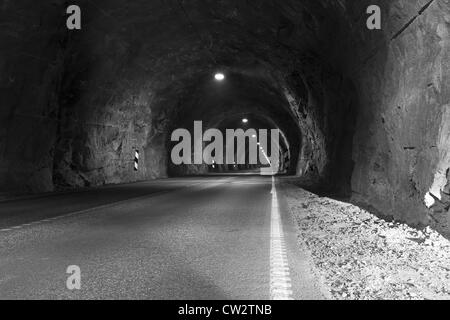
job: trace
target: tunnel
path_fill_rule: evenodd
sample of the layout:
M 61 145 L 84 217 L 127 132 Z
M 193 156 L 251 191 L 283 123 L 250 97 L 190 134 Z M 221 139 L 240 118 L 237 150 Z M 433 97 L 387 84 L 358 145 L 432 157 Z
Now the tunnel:
M 416 227 L 431 226 L 444 236 L 450 238 L 450 2 L 446 0 L 417 1 L 405 0 L 330 0 L 240 1 L 133 0 L 16 1 L 2 0 L 0 6 L 0 195 L 19 195 L 49 193 L 185 176 L 200 176 L 252 170 L 259 166 L 175 165 L 171 162 L 172 132 L 178 128 L 192 129 L 195 121 L 202 121 L 203 129 L 278 128 L 283 135 L 281 152 L 284 156 L 279 175 L 315 193 L 356 204 L 389 221 L 400 221 Z M 66 24 L 68 4 L 81 7 L 81 29 L 69 30 Z M 374 5 L 381 9 L 381 29 L 369 29 L 367 8 Z M 139 169 L 134 168 L 136 151 L 139 155 Z
M 135 1 L 131 4 L 120 1 L 74 1 L 84 8 L 82 29 L 72 33 L 65 28 L 64 1 L 48 1 L 43 5 L 25 1 L 3 1 L 1 15 L 6 24 L 2 29 L 2 80 L 1 189 L 5 192 L 40 192 L 166 177 L 170 174 L 167 148 L 170 141 L 170 129 L 190 125 L 194 120 L 215 121 L 239 113 L 265 117 L 284 128 L 295 153 L 289 171 L 325 191 L 351 197 L 381 213 L 415 224 L 437 223 L 448 231 L 448 171 L 449 167 L 448 148 L 448 15 L 448 4 L 445 0 L 428 3 L 409 1 L 378 1 L 387 22 L 382 30 L 368 30 L 365 25 L 367 1 L 332 1 L 240 2 Z M 132 163 L 134 150 L 140 150 L 142 170 L 134 173 Z M 225 83 L 216 83 L 212 76 L 218 71 L 226 73 Z M 418 18 L 417 25 L 404 27 L 403 23 Z

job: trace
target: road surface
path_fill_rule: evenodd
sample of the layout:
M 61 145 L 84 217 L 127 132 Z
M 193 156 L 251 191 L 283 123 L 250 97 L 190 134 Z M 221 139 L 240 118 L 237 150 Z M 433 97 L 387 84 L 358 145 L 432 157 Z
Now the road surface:
M 285 209 L 280 193 L 274 198 L 272 177 L 252 176 L 218 176 L 161 180 L 93 189 L 79 192 L 0 202 L 0 299 L 256 299 L 272 299 L 277 276 L 287 276 L 286 297 L 294 299 L 320 299 L 321 295 L 310 272 L 305 257 L 297 247 L 295 229 Z M 66 273 L 68 266 L 79 266 L 81 289 L 69 290 L 66 283 L 70 274 Z M 277 259 L 278 229 L 273 226 L 277 221 L 275 209 L 279 211 L 285 258 Z

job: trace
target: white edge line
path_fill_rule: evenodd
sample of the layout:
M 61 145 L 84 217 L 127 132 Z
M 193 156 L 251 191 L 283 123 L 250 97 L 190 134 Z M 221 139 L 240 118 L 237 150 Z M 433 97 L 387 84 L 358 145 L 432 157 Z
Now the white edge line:
M 285 245 L 281 219 L 279 208 L 274 176 L 272 176 L 272 188 L 271 192 L 272 196 L 271 221 L 270 250 L 270 296 L 271 300 L 292 300 L 293 293 L 291 289 L 292 288 L 290 276 L 290 272 Z

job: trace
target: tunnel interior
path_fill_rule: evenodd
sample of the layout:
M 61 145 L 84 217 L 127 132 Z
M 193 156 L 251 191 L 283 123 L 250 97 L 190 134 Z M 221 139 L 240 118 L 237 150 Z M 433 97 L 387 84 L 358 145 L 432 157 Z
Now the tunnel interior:
M 202 121 L 203 131 L 214 128 L 220 130 L 225 137 L 227 129 L 255 130 L 255 134 L 262 130 L 279 129 L 282 135 L 280 142 L 280 146 L 286 153 L 291 145 L 288 141 L 292 141 L 292 154 L 297 158 L 299 150 L 301 131 L 289 109 L 289 105 L 285 100 L 267 80 L 255 75 L 254 69 L 237 73 L 232 71 L 224 72 L 225 79 L 221 81 L 215 80 L 212 72 L 202 79 L 200 83 L 196 83 L 193 89 L 183 98 L 182 107 L 177 115 L 171 122 L 171 128 L 168 132 L 172 132 L 178 128 L 188 128 L 192 134 L 194 121 Z M 209 170 L 208 166 L 173 166 L 169 159 L 168 163 L 169 175 L 178 175 L 200 173 L 205 173 Z M 286 170 L 295 174 L 296 167 L 294 163 Z M 221 171 L 227 171 L 226 167 L 220 167 Z M 236 165 L 231 167 L 235 169 L 240 167 Z M 224 140 L 224 156 L 226 145 Z M 245 118 L 246 123 L 242 123 Z
M 2 106 L 0 113 L 0 192 L 45 192 L 208 172 L 209 168 L 188 166 L 175 168 L 170 163 L 170 134 L 176 128 L 191 128 L 194 121 L 201 120 L 206 128 L 239 126 L 239 119 L 245 116 L 257 126 L 279 128 L 285 135 L 290 155 L 288 174 L 318 186 L 326 192 L 346 196 L 386 216 L 415 225 L 433 225 L 445 235 L 450 233 L 450 169 L 449 39 L 450 5 L 448 0 L 433 1 L 387 0 L 220 1 L 146 0 L 71 1 L 82 9 L 82 30 L 71 31 L 66 28 L 66 1 L 58 0 L 39 2 L 28 0 L 14 1 L 2 0 L 0 8 L 0 20 L 4 22 L 0 31 L 0 91 Z M 383 25 L 382 30 L 370 30 L 366 27 L 367 7 L 376 4 L 382 9 Z M 140 170 L 132 170 L 135 150 L 140 151 Z M 213 78 L 216 72 L 223 72 L 225 79 L 219 82 Z

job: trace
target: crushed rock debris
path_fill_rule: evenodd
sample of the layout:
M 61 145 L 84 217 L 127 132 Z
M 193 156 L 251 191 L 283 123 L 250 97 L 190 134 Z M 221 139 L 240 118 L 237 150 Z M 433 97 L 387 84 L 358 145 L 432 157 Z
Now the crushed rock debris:
M 292 214 L 298 226 L 300 244 L 307 247 L 322 282 L 322 286 L 328 291 L 327 296 L 333 299 L 350 299 L 367 300 L 383 299 L 396 300 L 442 299 L 450 300 L 450 241 L 428 227 L 423 230 L 414 229 L 405 224 L 386 221 L 354 205 L 318 196 L 291 184 L 282 184 L 282 190 Z

